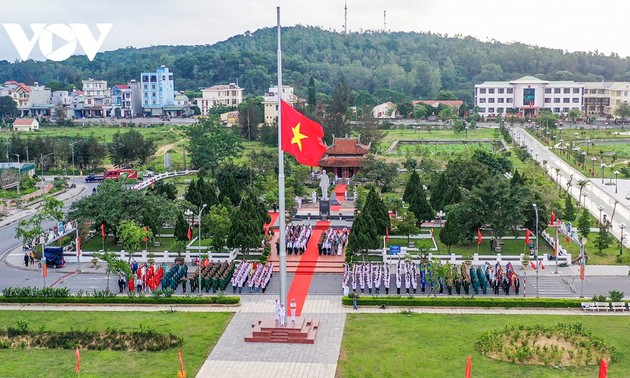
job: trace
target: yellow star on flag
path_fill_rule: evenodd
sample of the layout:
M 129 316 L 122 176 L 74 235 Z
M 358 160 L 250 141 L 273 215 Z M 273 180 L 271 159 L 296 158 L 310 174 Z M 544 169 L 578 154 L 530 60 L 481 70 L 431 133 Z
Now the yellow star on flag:
M 293 136 L 291 142 L 291 144 L 297 144 L 300 151 L 302 151 L 302 144 L 301 140 L 309 138 L 305 135 L 300 133 L 300 131 L 301 123 L 297 123 L 297 125 L 296 126 L 292 128 Z

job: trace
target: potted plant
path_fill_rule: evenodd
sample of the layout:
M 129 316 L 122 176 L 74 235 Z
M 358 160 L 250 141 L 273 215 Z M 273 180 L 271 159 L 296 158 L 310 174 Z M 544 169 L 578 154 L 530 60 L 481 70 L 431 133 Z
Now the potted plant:
M 472 265 L 472 256 L 470 255 L 463 255 L 462 257 L 467 268 L 469 270 Z
M 523 258 L 522 263 L 523 270 L 524 269 L 526 269 L 529 265 L 530 262 L 528 258 Z
M 155 261 L 155 254 L 153 252 L 149 252 L 147 256 L 147 261 L 149 265 L 154 265 Z
M 175 263 L 178 265 L 183 265 L 185 260 L 184 256 L 181 255 L 186 247 L 186 242 L 184 241 L 179 240 L 172 244 L 174 249 L 177 254 L 177 256 L 175 259 Z

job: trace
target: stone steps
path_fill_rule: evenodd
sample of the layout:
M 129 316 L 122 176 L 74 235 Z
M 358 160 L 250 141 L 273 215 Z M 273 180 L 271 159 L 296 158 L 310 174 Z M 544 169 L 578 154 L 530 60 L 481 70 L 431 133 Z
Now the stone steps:
M 283 326 L 276 322 L 273 317 L 268 316 L 256 320 L 251 326 L 251 335 L 243 339 L 247 342 L 280 343 L 289 343 L 314 344 L 319 325 L 319 321 L 309 318 L 301 317 L 297 317 L 294 323 L 290 321 L 290 317 L 287 317 L 287 323 Z

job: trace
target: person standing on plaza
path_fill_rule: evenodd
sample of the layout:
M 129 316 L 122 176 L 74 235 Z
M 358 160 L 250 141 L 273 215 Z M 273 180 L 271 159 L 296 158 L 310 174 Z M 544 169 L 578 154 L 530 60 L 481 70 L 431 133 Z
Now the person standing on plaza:
M 295 323 L 296 313 L 296 306 L 295 299 L 292 299 L 290 304 L 291 318 L 291 322 L 294 323 Z
M 29 253 L 25 253 L 24 258 L 24 262 L 26 267 L 28 267 L 30 259 L 29 255 L 27 254 Z
M 352 296 L 353 302 L 353 306 L 354 310 L 358 310 L 357 298 L 357 294 L 356 291 L 354 291 Z
M 31 251 L 29 255 L 30 261 L 30 263 L 31 265 L 35 265 L 35 255 L 33 251 Z
M 283 326 L 286 324 L 286 309 L 284 304 L 283 302 L 280 306 L 280 325 Z
M 274 302 L 274 311 L 275 321 L 278 322 L 280 321 L 280 308 L 279 303 L 277 298 Z

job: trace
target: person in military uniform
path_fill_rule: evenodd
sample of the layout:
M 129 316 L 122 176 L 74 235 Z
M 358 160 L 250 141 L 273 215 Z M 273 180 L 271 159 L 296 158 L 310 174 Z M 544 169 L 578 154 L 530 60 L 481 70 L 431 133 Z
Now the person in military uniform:
M 460 295 L 461 293 L 461 278 L 459 274 L 457 274 L 454 281 L 455 290 L 457 295 Z
M 469 295 L 470 283 L 470 281 L 466 276 L 463 280 L 463 284 L 464 292 L 466 295 Z

